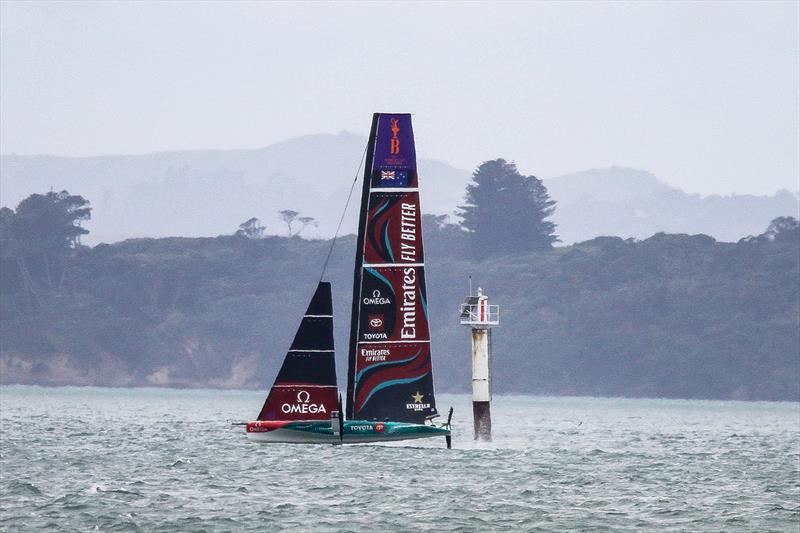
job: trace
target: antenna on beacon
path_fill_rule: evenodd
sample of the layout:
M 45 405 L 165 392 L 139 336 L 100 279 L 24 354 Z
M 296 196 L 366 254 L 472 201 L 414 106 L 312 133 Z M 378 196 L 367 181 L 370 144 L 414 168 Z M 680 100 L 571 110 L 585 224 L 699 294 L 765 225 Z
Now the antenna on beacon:
M 472 382 L 473 400 L 474 440 L 491 441 L 491 415 L 490 411 L 491 393 L 491 333 L 492 326 L 499 326 L 499 306 L 488 304 L 488 297 L 483 292 L 482 288 L 478 287 L 476 296 L 472 295 L 472 281 L 470 276 L 470 293 L 460 308 L 460 324 L 471 327 L 472 339 Z

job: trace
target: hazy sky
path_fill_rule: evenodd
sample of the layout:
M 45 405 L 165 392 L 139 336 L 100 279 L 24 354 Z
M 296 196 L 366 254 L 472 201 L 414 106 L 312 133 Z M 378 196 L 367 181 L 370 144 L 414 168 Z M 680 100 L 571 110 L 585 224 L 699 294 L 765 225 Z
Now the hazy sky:
M 499 157 L 516 160 L 522 171 L 548 177 L 592 167 L 623 165 L 647 169 L 673 185 L 696 193 L 770 193 L 780 188 L 800 189 L 800 6 L 799 2 L 641 3 L 359 3 L 19 3 L 3 1 L 0 16 L 0 153 L 86 155 L 187 149 L 259 147 L 303 134 L 346 131 L 367 134 L 372 111 L 413 111 L 419 153 L 469 170 L 484 159 Z

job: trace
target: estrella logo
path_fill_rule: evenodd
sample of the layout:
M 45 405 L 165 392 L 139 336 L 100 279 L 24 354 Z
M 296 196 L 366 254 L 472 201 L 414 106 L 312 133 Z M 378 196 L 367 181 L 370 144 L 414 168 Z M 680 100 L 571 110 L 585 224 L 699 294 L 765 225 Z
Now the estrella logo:
M 424 395 L 417 391 L 416 394 L 412 394 L 411 396 L 413 403 L 406 403 L 406 410 L 421 411 L 425 409 L 430 409 L 430 403 L 423 403 Z

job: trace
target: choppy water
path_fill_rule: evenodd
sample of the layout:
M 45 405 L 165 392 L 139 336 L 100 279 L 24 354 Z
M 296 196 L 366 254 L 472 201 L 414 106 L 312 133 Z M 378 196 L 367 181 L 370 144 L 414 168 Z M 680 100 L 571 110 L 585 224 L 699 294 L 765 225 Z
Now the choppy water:
M 0 466 L 0 530 L 122 531 L 325 530 L 367 531 L 686 530 L 798 531 L 800 527 L 800 404 L 571 398 L 497 397 L 493 405 L 494 443 L 477 446 L 471 439 L 471 409 L 468 396 L 440 396 L 440 409 L 455 405 L 454 450 L 447 451 L 440 439 L 383 445 L 354 446 L 257 444 L 246 441 L 242 428 L 231 428 L 226 421 L 252 418 L 263 400 L 261 393 L 146 389 L 0 387 L 2 444 Z

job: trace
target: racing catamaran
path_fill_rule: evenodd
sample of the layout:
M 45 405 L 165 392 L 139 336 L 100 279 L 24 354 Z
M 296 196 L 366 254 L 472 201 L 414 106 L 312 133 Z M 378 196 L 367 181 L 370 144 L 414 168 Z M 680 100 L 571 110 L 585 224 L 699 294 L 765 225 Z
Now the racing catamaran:
M 450 447 L 450 413 L 444 426 L 433 425 L 432 419 L 438 416 L 433 384 L 419 193 L 414 141 L 410 114 L 376 114 L 373 119 L 366 155 L 355 262 L 346 397 L 346 419 L 343 415 L 341 395 L 338 395 L 334 355 L 332 304 L 330 283 L 320 281 L 257 420 L 245 423 L 248 437 L 256 441 L 306 443 L 362 443 L 444 436 Z

